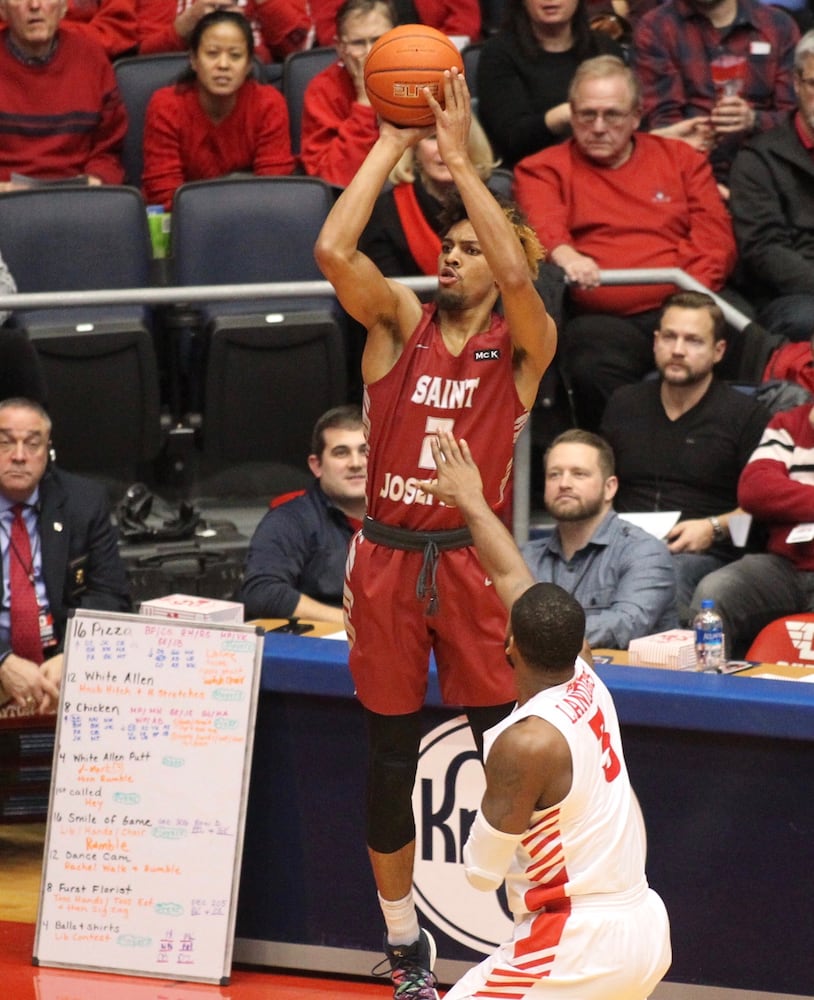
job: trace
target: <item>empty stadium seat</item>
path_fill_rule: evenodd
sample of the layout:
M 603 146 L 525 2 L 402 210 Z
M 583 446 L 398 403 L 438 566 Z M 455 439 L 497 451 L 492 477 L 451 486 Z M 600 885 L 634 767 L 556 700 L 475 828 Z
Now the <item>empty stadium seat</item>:
M 338 59 L 336 51 L 333 47 L 320 47 L 293 53 L 287 56 L 283 65 L 283 76 L 282 91 L 288 104 L 292 153 L 298 156 L 301 146 L 301 122 L 305 91 L 312 78 Z
M 322 279 L 313 257 L 314 242 L 334 200 L 331 186 L 313 177 L 258 177 L 196 182 L 178 188 L 173 205 L 173 260 L 177 285 L 213 285 L 213 300 L 201 306 L 202 372 L 189 371 L 191 380 L 200 377 L 203 414 L 201 476 L 209 480 L 221 473 L 225 478 L 217 491 L 271 494 L 302 485 L 279 473 L 291 468 L 301 474 L 306 465 L 312 425 L 325 409 L 346 401 L 347 367 L 343 322 L 335 299 L 299 295 L 231 302 L 217 299 L 217 284 L 260 282 L 298 282 Z M 264 481 L 261 466 L 269 473 Z
M 8 322 L 27 333 L 41 360 L 47 384 L 47 405 L 54 421 L 54 439 L 60 463 L 68 469 L 118 480 L 135 478 L 143 465 L 157 456 L 161 444 L 158 375 L 150 325 L 150 311 L 142 305 L 130 304 L 17 310 Z M 83 187 L 38 188 L 5 194 L 0 200 L 0 250 L 16 279 L 20 293 L 32 293 L 137 288 L 149 285 L 150 245 L 143 200 L 135 188 L 111 186 Z
M 118 87 L 127 112 L 128 124 L 122 155 L 126 183 L 141 188 L 143 168 L 143 135 L 147 105 L 156 89 L 172 84 L 189 65 L 189 57 L 186 51 L 127 57 L 116 61 L 114 67 Z

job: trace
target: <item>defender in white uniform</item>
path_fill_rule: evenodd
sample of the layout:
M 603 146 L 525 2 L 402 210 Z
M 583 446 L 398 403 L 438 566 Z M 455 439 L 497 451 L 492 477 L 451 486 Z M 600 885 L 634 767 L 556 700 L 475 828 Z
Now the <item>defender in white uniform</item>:
M 487 506 L 480 488 L 480 477 L 466 444 L 442 433 L 433 448 L 439 479 L 423 486 L 448 503 L 456 503 L 468 523 L 481 561 L 511 614 L 505 651 L 516 672 L 519 704 L 509 716 L 486 734 L 486 790 L 463 854 L 467 875 L 474 887 L 491 892 L 504 881 L 515 923 L 513 937 L 448 991 L 444 1000 L 554 998 L 558 1000 L 644 1000 L 662 978 L 671 961 L 668 918 L 663 903 L 645 880 L 645 830 L 623 757 L 618 720 L 610 693 L 582 656 L 585 613 L 573 597 L 554 584 L 535 584 L 508 532 Z

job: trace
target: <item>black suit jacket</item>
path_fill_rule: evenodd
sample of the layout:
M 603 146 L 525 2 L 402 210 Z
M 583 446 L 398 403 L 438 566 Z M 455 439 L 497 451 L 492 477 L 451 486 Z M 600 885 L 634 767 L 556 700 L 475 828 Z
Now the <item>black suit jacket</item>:
M 130 587 L 123 561 L 119 555 L 116 531 L 110 520 L 110 512 L 104 487 L 93 481 L 50 466 L 40 483 L 39 518 L 42 570 L 58 643 L 57 649 L 62 650 L 69 609 L 80 608 L 126 612 L 131 610 Z M 0 656 L 10 649 L 9 643 L 0 637 Z

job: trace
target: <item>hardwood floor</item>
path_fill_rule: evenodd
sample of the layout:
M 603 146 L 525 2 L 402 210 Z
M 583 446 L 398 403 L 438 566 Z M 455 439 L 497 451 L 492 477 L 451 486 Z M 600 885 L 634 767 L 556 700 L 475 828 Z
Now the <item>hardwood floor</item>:
M 33 924 L 36 919 L 40 885 L 40 876 L 45 829 L 44 824 L 10 824 L 0 826 L 0 921 L 14 921 Z
M 32 966 L 32 956 L 40 887 L 40 876 L 45 830 L 44 824 L 9 824 L 0 827 L 0 996 L 14 1000 L 216 1000 L 378 1000 L 392 998 L 392 990 L 388 983 L 377 983 L 347 979 L 285 974 L 241 967 L 234 967 L 230 985 L 223 987 Z M 650 1000 L 808 1000 L 812 998 L 679 984 L 666 982 L 657 987 Z
M 32 966 L 32 957 L 40 887 L 40 877 L 45 830 L 44 824 L 0 824 L 0 988 L 0 995 L 11 1000 L 208 1000 L 326 1000 L 331 997 L 347 1000 L 382 1000 L 393 995 L 389 984 L 278 974 L 265 970 L 234 968 L 229 986 L 225 987 Z

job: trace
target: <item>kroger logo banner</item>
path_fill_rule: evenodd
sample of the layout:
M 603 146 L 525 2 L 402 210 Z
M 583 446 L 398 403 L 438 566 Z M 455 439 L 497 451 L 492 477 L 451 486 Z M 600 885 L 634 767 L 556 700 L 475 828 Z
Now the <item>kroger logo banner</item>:
M 482 797 L 485 785 L 482 767 L 465 716 L 459 716 L 440 725 L 425 736 L 421 744 L 417 776 L 413 797 L 417 834 L 414 882 L 418 907 L 436 926 L 461 944 L 483 954 L 488 954 L 511 935 L 512 923 L 505 906 L 505 892 L 484 893 L 472 888 L 466 880 L 462 862 L 462 850 Z

